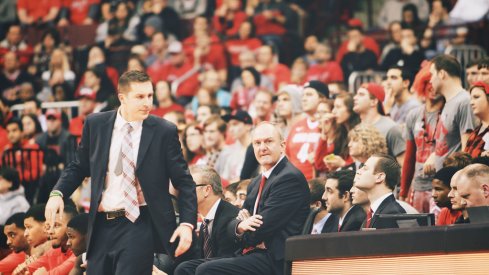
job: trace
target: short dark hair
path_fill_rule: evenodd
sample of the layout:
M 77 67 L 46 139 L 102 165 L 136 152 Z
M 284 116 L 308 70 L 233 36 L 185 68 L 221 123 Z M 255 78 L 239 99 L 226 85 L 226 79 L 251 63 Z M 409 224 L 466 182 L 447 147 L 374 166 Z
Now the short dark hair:
M 225 121 L 218 115 L 213 115 L 207 119 L 203 124 L 204 124 L 204 131 L 205 129 L 205 128 L 214 123 L 218 124 L 217 125 L 218 130 L 223 134 L 225 134 L 226 133 L 227 125 Z
M 20 179 L 18 171 L 11 167 L 5 166 L 0 169 L 0 177 L 1 177 L 8 181 L 12 183 L 12 185 L 9 189 L 9 191 L 13 191 L 18 189 L 20 185 Z
M 69 204 L 68 204 L 64 206 L 63 213 L 67 215 L 68 216 L 70 220 L 74 217 L 79 214 L 76 208 L 76 207 L 73 206 Z
M 37 98 L 33 97 L 29 99 L 24 102 L 24 103 L 33 101 L 38 109 L 41 109 L 41 104 L 42 106 L 41 100 L 40 102 Z
M 389 155 L 385 154 L 374 154 L 372 157 L 378 158 L 374 168 L 374 173 L 385 173 L 385 179 L 386 185 L 389 189 L 394 190 L 397 185 L 399 184 L 400 180 L 401 171 L 401 167 L 395 158 Z
M 88 224 L 88 214 L 84 213 L 80 214 L 79 214 L 71 218 L 67 225 L 67 227 L 71 228 L 75 230 L 80 233 L 80 234 L 85 235 L 87 234 Z
M 353 181 L 355 176 L 355 172 L 351 170 L 342 170 L 338 171 L 335 171 L 328 174 L 327 177 L 329 179 L 334 179 L 338 181 L 337 188 L 339 192 L 339 197 L 343 196 L 346 192 L 349 192 L 353 185 Z M 351 195 L 350 198 L 351 200 Z
M 458 60 L 454 57 L 450 55 L 443 54 L 435 57 L 432 62 L 434 65 L 436 70 L 439 71 L 443 70 L 447 72 L 447 74 L 451 76 L 452 77 L 461 78 L 461 66 Z
M 489 57 L 487 57 L 480 59 L 478 62 L 478 69 L 482 69 L 484 68 L 489 69 Z
M 24 222 L 25 217 L 25 213 L 21 212 L 22 213 L 16 213 L 11 216 L 6 220 L 5 225 L 10 225 L 15 224 L 17 228 L 20 228 L 25 229 Z
M 479 59 L 473 59 L 471 60 L 470 60 L 466 63 L 465 68 L 467 69 L 474 66 L 478 66 L 480 61 Z
M 118 84 L 118 92 L 121 93 L 126 93 L 127 91 L 130 87 L 131 83 L 141 83 L 152 82 L 151 79 L 147 73 L 139 71 L 129 71 L 124 73 L 123 73 L 120 78 Z
M 239 184 L 241 181 L 236 181 L 238 182 L 234 182 L 230 184 L 224 188 L 226 192 L 227 191 L 228 191 L 234 194 L 236 194 L 237 189 Z
M 214 194 L 220 196 L 222 196 L 222 188 L 221 179 L 219 175 L 212 167 L 204 165 L 193 165 L 195 166 L 190 166 L 190 172 L 194 178 L 196 175 L 200 175 L 200 176 L 206 185 L 207 184 L 211 186 Z
M 20 130 L 23 131 L 23 125 L 21 119 L 17 117 L 13 117 L 11 118 L 7 121 L 6 126 L 7 126 L 11 124 L 17 124 Z
M 409 80 L 409 85 L 408 89 L 410 89 L 412 84 L 413 83 L 415 74 L 410 70 L 403 66 L 397 65 L 397 64 L 392 66 L 387 70 L 396 69 L 401 71 L 401 78 L 404 80 Z M 410 29 L 412 29 L 411 27 Z
M 310 199 L 310 203 L 313 203 L 317 201 L 322 201 L 322 197 L 325 189 L 326 178 L 313 178 L 308 181 L 308 185 L 310 186 L 310 195 L 311 193 Z
M 436 179 L 442 182 L 444 186 L 449 187 L 450 187 L 450 183 L 453 176 L 456 172 L 460 170 L 460 168 L 452 166 L 448 167 L 445 167 L 441 169 L 435 174 L 433 179 Z
M 27 211 L 24 218 L 26 219 L 32 217 L 35 221 L 40 222 L 44 222 L 46 221 L 45 216 L 45 210 L 46 204 L 35 204 L 37 205 L 32 205 Z

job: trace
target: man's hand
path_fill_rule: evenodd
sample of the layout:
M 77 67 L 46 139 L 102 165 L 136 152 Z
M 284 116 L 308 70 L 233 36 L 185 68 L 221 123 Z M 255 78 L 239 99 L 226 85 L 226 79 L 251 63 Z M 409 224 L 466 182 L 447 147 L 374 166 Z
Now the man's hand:
M 44 275 L 48 274 L 48 272 L 45 267 L 42 267 L 38 269 L 32 274 L 35 275 Z
M 153 265 L 152 274 L 153 275 L 166 275 L 168 274 L 158 269 L 157 267 Z
M 184 225 L 179 225 L 173 234 L 170 240 L 170 243 L 174 243 L 177 237 L 178 238 L 179 236 L 179 242 L 175 252 L 175 257 L 178 257 L 183 254 L 189 249 L 192 242 L 192 231 L 191 227 Z
M 240 222 L 237 227 L 237 230 L 236 230 L 239 235 L 243 234 L 244 232 L 251 231 L 256 231 L 256 228 L 258 228 L 263 224 L 262 217 L 261 215 L 254 215 Z
M 53 196 L 51 197 L 50 197 L 47 203 L 45 210 L 45 216 L 46 220 L 50 226 L 50 227 L 54 227 L 54 226 L 56 219 L 57 214 L 59 214 L 58 217 L 61 221 L 62 217 L 62 214 L 64 210 L 64 205 L 63 198 L 60 196 Z
M 435 153 L 432 153 L 428 158 L 424 164 L 423 167 L 423 173 L 426 175 L 431 175 L 435 173 L 436 173 L 435 162 Z
M 250 217 L 251 216 L 249 212 L 247 211 L 249 210 L 243 209 L 239 211 L 237 218 L 238 220 L 243 221 Z

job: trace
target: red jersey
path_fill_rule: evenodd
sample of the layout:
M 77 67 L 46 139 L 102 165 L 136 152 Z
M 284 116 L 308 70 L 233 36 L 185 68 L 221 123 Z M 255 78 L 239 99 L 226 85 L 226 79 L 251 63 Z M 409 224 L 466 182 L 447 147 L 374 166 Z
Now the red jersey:
M 21 264 L 25 261 L 26 257 L 26 255 L 23 251 L 19 253 L 10 253 L 7 257 L 0 261 L 0 274 L 6 275 L 10 275 L 14 271 L 17 266 Z
M 100 3 L 100 0 L 63 0 L 63 1 L 62 5 L 69 10 L 69 18 L 71 23 L 75 25 L 82 25 L 83 21 L 88 17 L 89 10 L 91 5 L 98 4 Z
M 317 122 L 310 122 L 308 118 L 304 118 L 292 126 L 286 141 L 286 145 L 285 152 L 288 158 L 294 166 L 296 166 L 304 175 L 308 180 L 315 177 L 314 168 L 314 164 L 310 162 L 310 156 L 316 152 L 320 138 L 320 131 Z
M 194 69 L 193 62 L 189 62 L 187 59 L 182 65 L 178 67 L 171 64 L 165 65 L 158 77 L 153 79 L 154 84 L 155 83 L 161 80 L 167 81 L 171 83 L 179 78 L 184 75 L 188 73 L 189 77 L 185 79 L 182 83 L 180 83 L 177 89 L 176 94 L 177 97 L 184 96 L 194 96 L 197 91 L 199 86 L 198 75 L 199 75 L 198 71 Z M 194 70 L 193 73 L 189 71 Z
M 15 155 L 9 155 L 6 161 L 10 164 L 16 163 L 17 164 L 15 168 L 18 170 L 20 179 L 22 181 L 34 181 L 39 179 L 42 174 L 42 169 L 44 153 L 40 150 L 39 153 L 33 152 L 29 154 L 25 153 L 24 154 L 20 151 L 15 151 Z M 22 141 L 21 148 L 24 149 L 40 149 L 39 145 L 30 143 L 27 141 Z M 5 148 L 5 150 L 12 149 L 12 144 L 8 144 Z M 15 160 L 11 159 L 14 156 Z
M 226 36 L 232 36 L 237 34 L 239 29 L 240 25 L 247 20 L 247 16 L 245 12 L 241 11 L 234 12 L 234 16 L 232 21 L 232 25 L 228 28 L 228 21 L 224 18 L 223 18 L 216 16 L 213 17 L 213 28 L 218 32 Z
M 76 259 L 76 257 L 70 249 L 65 253 L 61 252 L 61 248 L 53 248 L 48 251 L 42 256 L 35 261 L 28 265 L 27 267 L 31 275 L 36 270 L 42 267 L 46 268 L 47 271 L 49 271 L 49 274 L 58 274 L 60 275 L 65 274 L 69 274 L 71 270 L 74 266 Z
M 462 212 L 458 210 L 452 210 L 446 207 L 445 207 L 443 208 L 442 208 L 437 220 L 436 223 L 437 226 L 449 225 L 454 224 L 457 219 L 462 215 Z
M 283 83 L 287 84 L 290 82 L 291 74 L 290 69 L 285 65 L 281 64 L 278 64 L 274 65 L 270 66 L 272 67 L 266 69 L 261 72 L 261 74 L 267 76 L 274 84 L 275 91 L 278 91 L 279 86 Z
M 240 65 L 239 60 L 239 56 L 241 52 L 248 51 L 254 51 L 259 48 L 262 44 L 261 40 L 260 40 L 256 38 L 248 38 L 248 39 L 241 40 L 243 39 L 238 39 L 228 40 L 225 44 L 226 51 L 229 53 L 230 57 L 231 64 L 234 66 L 238 66 Z
M 256 27 L 256 36 L 271 35 L 276 35 L 280 36 L 284 34 L 285 34 L 286 30 L 284 26 L 283 25 L 275 21 L 272 19 L 278 16 L 283 14 L 278 10 L 274 10 L 270 12 L 274 13 L 271 19 L 267 19 L 264 17 L 262 13 L 256 14 L 253 19 L 254 24 Z
M 332 83 L 339 82 L 343 82 L 343 73 L 341 68 L 339 64 L 335 61 L 331 61 L 324 64 L 319 64 L 313 65 L 309 68 L 307 72 L 306 81 L 310 81 L 315 80 L 320 81 L 327 84 Z
M 181 112 L 185 112 L 185 110 L 181 105 L 174 103 L 168 107 L 161 108 L 161 107 L 156 108 L 151 111 L 150 114 L 160 117 L 162 117 L 167 113 L 174 111 Z
M 30 0 L 18 0 L 17 3 L 17 8 L 18 10 L 22 9 L 26 10 L 27 15 L 33 17 L 35 22 L 36 21 L 37 21 L 48 15 L 49 12 L 51 8 L 60 8 L 61 6 L 61 0 L 34 0 L 36 1 Z
M 83 128 L 84 121 L 85 119 L 80 116 L 71 119 L 69 129 L 70 134 L 77 137 L 81 137 Z

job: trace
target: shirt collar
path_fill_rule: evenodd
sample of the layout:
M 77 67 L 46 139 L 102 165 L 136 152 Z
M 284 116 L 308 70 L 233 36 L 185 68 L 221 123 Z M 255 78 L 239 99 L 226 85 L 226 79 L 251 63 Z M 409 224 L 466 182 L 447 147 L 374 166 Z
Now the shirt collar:
M 371 203 L 370 208 L 372 209 L 373 213 L 377 213 L 376 212 L 382 202 L 388 197 L 392 195 L 392 193 L 390 192 L 382 196 L 375 201 Z
M 340 217 L 339 218 L 339 224 L 340 228 L 342 224 L 344 220 L 344 219 L 354 206 L 353 206 L 349 208 L 347 212 L 346 212 L 344 216 Z
M 117 111 L 116 119 L 114 124 L 114 128 L 117 130 L 121 130 L 126 123 L 128 123 L 132 126 L 134 131 L 138 131 L 142 125 L 143 122 L 141 121 L 137 121 L 129 122 L 124 119 L 121 114 L 121 109 L 120 107 Z
M 266 179 L 268 179 L 275 168 L 282 160 L 285 156 L 283 153 L 280 158 L 277 162 L 272 168 L 268 170 L 263 172 L 262 175 L 265 176 Z
M 216 212 L 219 204 L 221 200 L 222 199 L 218 199 L 213 205 L 211 209 L 209 211 L 205 218 L 207 220 L 211 221 L 215 219 Z

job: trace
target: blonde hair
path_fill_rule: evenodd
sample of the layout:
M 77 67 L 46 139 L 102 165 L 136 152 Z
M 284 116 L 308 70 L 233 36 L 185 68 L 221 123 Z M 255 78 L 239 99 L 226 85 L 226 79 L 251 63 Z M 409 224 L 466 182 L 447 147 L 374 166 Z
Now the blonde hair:
M 375 154 L 387 154 L 387 146 L 386 139 L 374 126 L 363 124 L 359 124 L 350 131 L 348 135 L 350 140 L 354 140 L 359 141 L 363 144 L 364 148 L 362 157 L 369 157 Z

